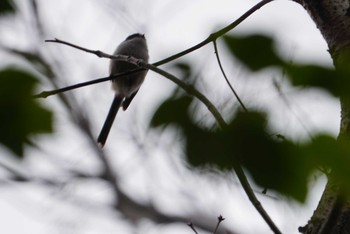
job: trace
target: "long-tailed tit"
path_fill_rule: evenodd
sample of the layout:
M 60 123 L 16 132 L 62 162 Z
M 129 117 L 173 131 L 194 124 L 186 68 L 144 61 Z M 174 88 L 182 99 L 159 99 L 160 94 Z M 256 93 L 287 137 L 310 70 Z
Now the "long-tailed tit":
M 101 148 L 105 145 L 107 138 L 117 113 L 120 107 L 122 106 L 124 111 L 126 110 L 137 93 L 147 74 L 147 70 L 142 70 L 137 72 L 131 73 L 127 75 L 118 77 L 112 80 L 112 87 L 115 92 L 115 96 L 106 119 L 99 135 L 97 141 Z M 148 52 L 146 41 L 144 35 L 136 33 L 129 36 L 119 45 L 113 55 L 124 55 L 133 57 L 148 62 L 149 57 Z M 115 60 L 111 60 L 110 65 L 110 74 L 111 76 L 137 69 L 137 66 L 133 64 L 127 62 Z

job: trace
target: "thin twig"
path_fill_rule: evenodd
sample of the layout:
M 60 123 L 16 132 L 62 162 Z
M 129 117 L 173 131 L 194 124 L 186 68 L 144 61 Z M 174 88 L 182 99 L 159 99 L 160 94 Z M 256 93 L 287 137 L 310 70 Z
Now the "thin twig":
M 195 228 L 192 222 L 189 222 L 187 225 L 193 230 L 195 234 L 199 234 L 198 233 Z
M 33 98 L 46 98 L 49 96 L 79 88 L 87 86 L 94 84 L 103 82 L 117 78 L 123 76 L 137 72 L 144 69 L 139 67 L 139 68 L 134 69 L 126 72 L 121 73 L 111 76 L 100 78 L 95 79 L 90 81 L 80 83 L 62 88 L 48 91 L 44 91 L 38 94 L 34 95 L 33 94 Z M 128 62 L 136 65 L 139 66 L 140 60 L 130 56 L 120 55 L 111 55 L 103 52 L 99 50 L 93 50 L 70 43 L 66 41 L 56 38 L 52 40 L 45 40 L 45 42 L 50 42 L 63 44 L 95 55 L 101 58 L 105 58 L 118 60 Z
M 121 73 L 111 76 L 100 78 L 99 78 L 85 82 L 80 83 L 62 88 L 48 91 L 44 91 L 38 94 L 34 95 L 33 94 L 33 98 L 46 98 L 52 95 L 54 95 L 60 93 L 61 93 L 75 89 L 90 85 L 103 82 L 114 79 L 118 77 L 124 76 L 138 71 L 142 69 L 138 68 L 130 71 Z
M 190 85 L 181 80 L 173 75 L 161 69 L 150 64 L 144 63 L 140 65 L 159 74 L 165 77 L 170 80 L 176 84 L 189 94 L 191 96 L 193 96 L 200 100 L 208 109 L 214 117 L 221 128 L 225 128 L 227 125 L 225 121 L 218 110 L 212 103 L 208 98 L 192 85 Z
M 220 215 L 218 217 L 218 221 L 215 229 L 213 233 L 214 234 L 216 234 L 217 231 L 221 222 L 225 220 L 226 219 L 222 217 L 224 216 Z
M 194 51 L 204 46 L 222 36 L 233 29 L 241 23 L 252 14 L 263 6 L 270 2 L 274 1 L 272 0 L 262 0 L 251 8 L 236 20 L 227 26 L 209 35 L 206 39 L 199 43 L 187 49 L 169 57 L 155 63 L 152 64 L 155 66 L 159 66 L 170 62 Z
M 45 40 L 45 42 L 49 42 L 58 43 L 64 44 L 75 48 L 86 52 L 94 54 L 99 57 L 110 58 L 111 58 L 110 55 L 103 52 L 99 50 L 91 50 L 74 44 L 61 40 L 57 38 L 53 39 L 55 40 Z
M 237 163 L 234 163 L 234 170 L 243 188 L 249 199 L 253 205 L 265 221 L 269 226 L 273 232 L 277 234 L 281 234 L 281 232 L 273 221 L 265 210 L 260 202 L 257 198 L 254 193 L 241 166 Z
M 106 81 L 112 79 L 109 77 L 103 77 L 105 78 L 100 78 L 96 79 L 86 82 L 80 83 L 62 88 L 48 91 L 44 91 L 38 94 L 33 95 L 33 98 L 46 98 L 52 95 L 65 92 L 71 90 L 86 86 Z
M 218 50 L 216 40 L 214 40 L 213 43 L 216 56 L 218 63 L 218 64 L 223 75 L 226 81 L 226 82 L 230 88 L 236 98 L 240 104 L 243 109 L 247 112 L 248 110 L 245 106 L 244 104 L 237 93 L 234 89 L 232 85 L 228 79 L 224 70 L 222 66 L 221 61 L 220 59 Z

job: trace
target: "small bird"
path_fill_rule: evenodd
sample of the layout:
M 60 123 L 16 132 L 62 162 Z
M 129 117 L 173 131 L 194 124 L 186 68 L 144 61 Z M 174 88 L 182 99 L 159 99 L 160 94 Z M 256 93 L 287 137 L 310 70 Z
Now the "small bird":
M 113 89 L 115 93 L 114 99 L 111 106 L 106 119 L 99 135 L 97 141 L 100 147 L 103 148 L 106 142 L 109 133 L 115 118 L 120 107 L 122 106 L 124 111 L 126 110 L 137 93 L 144 80 L 148 70 L 140 70 L 140 71 L 121 76 L 111 80 Z M 145 37 L 143 34 L 136 33 L 129 36 L 118 46 L 113 55 L 121 55 L 130 56 L 138 59 L 142 59 L 144 62 L 148 62 L 149 58 L 147 45 Z M 115 75 L 133 70 L 139 68 L 135 65 L 127 62 L 115 60 L 112 59 L 110 63 L 110 77 Z

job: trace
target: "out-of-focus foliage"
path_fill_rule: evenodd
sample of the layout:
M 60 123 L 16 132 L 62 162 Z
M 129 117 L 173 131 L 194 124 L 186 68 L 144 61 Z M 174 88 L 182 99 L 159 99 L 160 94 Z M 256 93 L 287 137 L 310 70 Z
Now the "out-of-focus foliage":
M 350 162 L 350 149 L 346 145 L 327 135 L 317 135 L 312 141 L 299 144 L 277 137 L 270 133 L 267 127 L 266 113 L 256 111 L 242 112 L 236 113 L 234 117 L 224 129 L 209 130 L 199 126 L 193 121 L 190 113 L 191 98 L 187 97 L 182 97 L 175 99 L 170 99 L 163 103 L 155 114 L 151 124 L 156 127 L 169 124 L 175 125 L 182 131 L 186 144 L 185 148 L 188 162 L 193 166 L 200 167 L 211 165 L 223 170 L 230 170 L 234 168 L 235 163 L 239 163 L 248 170 L 257 184 L 270 190 L 274 190 L 288 197 L 291 197 L 301 202 L 305 200 L 307 193 L 307 187 L 310 174 L 321 167 L 332 168 L 336 171 L 339 178 L 346 182 L 350 176 L 350 172 L 347 168 Z
M 185 140 L 186 157 L 189 163 L 195 167 L 214 166 L 222 170 L 232 170 L 237 163 L 241 164 L 250 174 L 258 185 L 278 192 L 301 202 L 306 199 L 309 178 L 312 173 L 320 168 L 332 168 L 338 177 L 346 183 L 350 177 L 350 171 L 347 167 L 350 163 L 350 148 L 342 141 L 338 141 L 332 137 L 325 135 L 316 135 L 308 142 L 296 143 L 272 134 L 267 127 L 267 114 L 261 111 L 250 110 L 246 112 L 240 112 L 232 113 L 233 117 L 223 129 L 218 128 L 211 130 L 196 124 L 191 113 L 192 98 L 185 96 L 173 96 L 164 102 L 155 113 L 151 123 L 154 127 L 165 126 L 171 124 L 177 126 L 181 131 Z M 281 69 L 294 86 L 321 88 L 336 96 L 348 95 L 349 85 L 348 73 L 345 69 L 340 72 L 330 68 L 309 64 L 289 64 L 274 50 L 274 42 L 271 38 L 260 35 L 252 35 L 243 37 L 225 36 L 224 40 L 232 55 L 241 62 L 250 70 L 255 72 L 270 67 Z
M 54 73 L 50 64 L 41 57 L 38 53 L 34 52 L 20 50 L 12 48 L 4 48 L 5 51 L 11 54 L 16 56 L 21 59 L 28 62 L 34 68 L 39 72 L 45 76 L 49 78 L 53 78 L 54 77 Z
M 24 146 L 31 143 L 31 137 L 40 133 L 47 133 L 52 131 L 52 113 L 48 110 L 40 105 L 33 97 L 35 88 L 38 82 L 36 77 L 26 71 L 9 68 L 4 68 L 0 73 L 0 143 L 12 151 L 17 157 L 24 157 Z M 16 48 L 2 47 L 3 51 L 13 55 L 15 55 L 29 62 L 38 71 L 47 76 L 52 76 L 51 68 L 38 54 L 19 50 Z M 16 8 L 12 0 L 0 0 L 0 15 L 5 15 L 15 13 Z
M 308 87 L 321 88 L 329 92 L 333 95 L 338 97 L 341 96 L 349 95 L 350 81 L 349 77 L 350 75 L 350 68 L 341 69 L 335 70 L 335 69 L 312 64 L 293 64 L 289 63 L 275 51 L 274 41 L 269 37 L 261 35 L 252 35 L 241 37 L 233 36 L 225 36 L 224 41 L 232 55 L 247 67 L 250 71 L 257 71 L 271 67 L 278 68 L 284 71 L 287 77 L 294 86 Z
M 225 36 L 224 40 L 230 52 L 235 56 L 250 69 L 253 71 L 258 71 L 264 68 L 271 66 L 284 66 L 284 61 L 278 55 L 275 51 L 274 46 L 274 41 L 269 37 L 261 35 L 253 35 L 249 36 L 242 37 L 230 36 Z
M 32 75 L 27 72 L 9 68 L 0 71 L 0 142 L 15 153 L 19 157 L 23 156 L 24 145 L 29 143 L 32 136 L 39 133 L 52 132 L 52 113 L 43 107 L 32 97 L 35 87 L 37 84 L 37 79 Z
M 14 9 L 13 2 L 10 0 L 1 0 L 0 3 L 0 14 L 8 13 L 12 13 L 15 12 L 15 7 Z
M 340 70 L 341 69 L 337 70 L 330 68 L 323 67 L 318 65 L 306 64 L 297 64 L 299 65 L 293 64 L 295 65 L 286 65 L 285 69 L 287 76 L 291 81 L 293 85 L 297 86 L 321 88 L 327 91 L 333 95 L 337 97 L 343 96 L 341 97 L 349 96 L 350 94 L 349 89 L 350 91 L 350 72 L 349 68 Z

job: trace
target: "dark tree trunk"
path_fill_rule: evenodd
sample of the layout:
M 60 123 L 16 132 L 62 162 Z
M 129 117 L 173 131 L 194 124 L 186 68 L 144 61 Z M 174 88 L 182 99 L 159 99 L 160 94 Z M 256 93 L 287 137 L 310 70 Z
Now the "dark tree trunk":
M 350 66 L 349 62 L 350 56 L 350 0 L 294 0 L 303 6 L 308 12 L 325 39 L 328 45 L 330 54 L 337 69 L 343 67 Z M 299 232 L 311 234 L 327 234 L 350 233 L 350 195 L 343 192 L 341 184 L 330 174 L 328 182 L 317 208 L 306 226 L 299 228 Z M 350 137 L 350 100 L 345 98 L 340 98 L 341 104 L 341 122 L 340 127 L 339 140 L 348 140 Z

